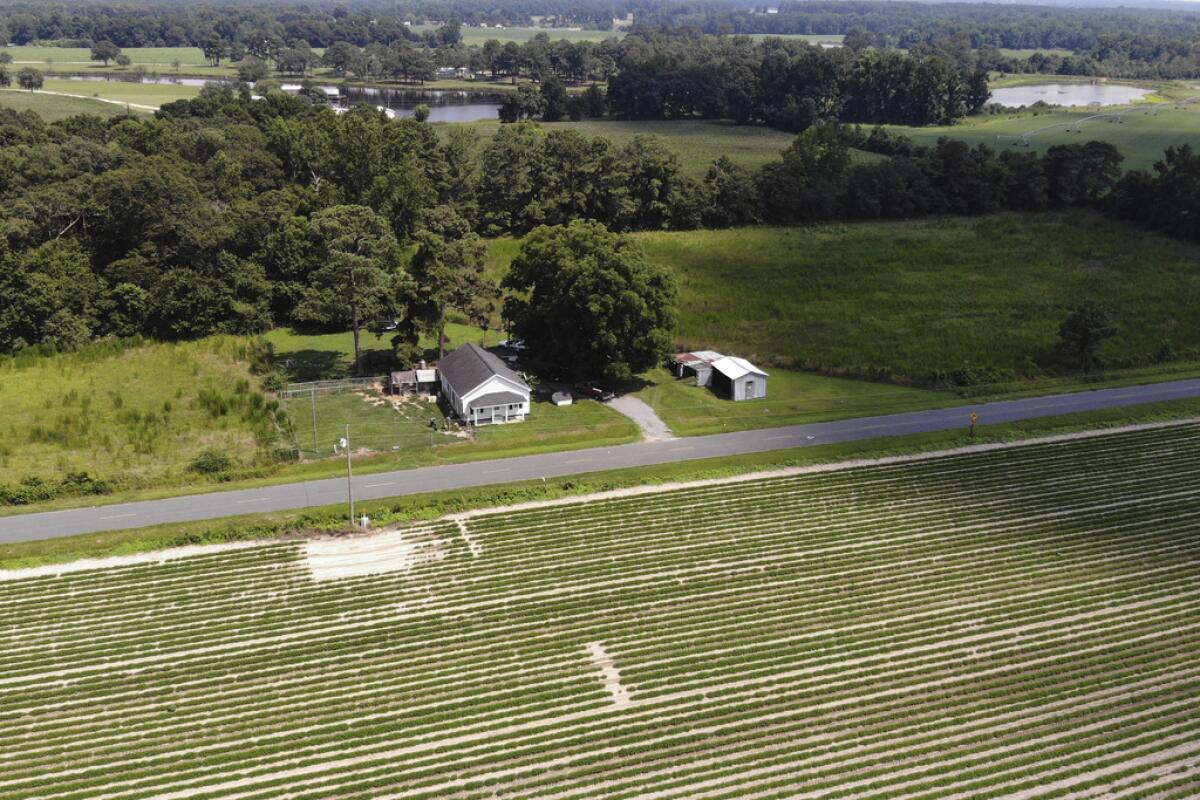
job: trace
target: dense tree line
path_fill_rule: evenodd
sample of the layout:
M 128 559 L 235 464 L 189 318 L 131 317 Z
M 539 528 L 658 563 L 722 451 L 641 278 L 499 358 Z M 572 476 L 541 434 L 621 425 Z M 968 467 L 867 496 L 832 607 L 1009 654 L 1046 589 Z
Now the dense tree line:
M 698 116 L 762 122 L 787 130 L 799 131 L 821 119 L 865 123 L 888 122 L 923 125 L 945 123 L 979 110 L 989 97 L 985 72 L 960 68 L 937 56 L 915 57 L 896 51 L 828 49 L 793 41 L 692 36 L 672 37 L 656 34 L 632 34 L 622 42 L 617 74 L 609 80 L 608 104 L 613 112 L 636 119 Z
M 918 217 L 941 214 L 984 214 L 1007 210 L 1032 211 L 1083 205 L 1097 205 L 1109 195 L 1120 176 L 1121 155 L 1111 144 L 1099 142 L 1053 146 L 1041 155 L 1024 150 L 1007 150 L 998 154 L 984 144 L 973 148 L 960 141 L 943 139 L 933 148 L 914 147 L 908 140 L 891 136 L 878 129 L 864 136 L 861 131 L 818 125 L 802 133 L 783 154 L 780 163 L 766 166 L 757 177 L 756 185 L 762 217 L 769 222 L 788 224 L 831 219 L 865 220 Z M 851 164 L 850 146 L 888 154 L 889 158 L 871 164 Z
M 185 338 L 217 332 L 251 332 L 273 323 L 365 329 L 378 317 L 402 320 L 397 346 L 409 354 L 419 332 L 440 332 L 450 309 L 484 320 L 498 298 L 483 276 L 481 235 L 516 233 L 585 218 L 614 231 L 732 226 L 765 221 L 789 225 L 829 219 L 886 219 L 1107 203 L 1119 214 L 1179 235 L 1196 236 L 1198 159 L 1185 149 L 1172 151 L 1155 175 L 1132 175 L 1118 181 L 1120 156 L 1109 144 L 1092 143 L 1053 147 L 1043 155 L 1015 149 L 999 154 L 951 140 L 921 149 L 905 139 L 830 123 L 813 124 L 775 162 L 753 172 L 720 158 L 698 179 L 682 173 L 677 156 L 655 137 L 638 137 L 621 146 L 571 130 L 546 131 L 529 122 L 505 126 L 484 146 L 469 129 L 453 128 L 443 134 L 416 120 L 392 120 L 365 105 L 341 115 L 307 99 L 272 91 L 265 99 L 211 86 L 197 99 L 167 104 L 154 119 L 74 117 L 49 125 L 30 113 L 0 111 L 0 352 L 41 343 L 69 349 L 101 334 Z M 885 155 L 875 163 L 854 163 L 861 149 Z
M 1059 52 L 1037 52 L 1024 57 L 1004 53 L 992 44 L 977 42 L 966 30 L 950 34 L 924 36 L 909 47 L 907 51 L 917 57 L 938 56 L 962 68 L 979 69 L 1009 73 L 1028 73 L 1158 79 L 1184 78 L 1200 75 L 1200 39 L 1189 36 L 1150 34 L 1123 32 L 1102 34 L 1090 45 L 1067 54 Z
M 545 69 L 546 57 L 497 41 L 484 48 L 462 48 L 459 25 L 528 25 L 535 21 L 608 29 L 614 18 L 632 14 L 639 28 L 687 36 L 697 33 L 775 35 L 842 34 L 853 50 L 865 47 L 897 48 L 946 57 L 957 68 L 980 66 L 1047 73 L 1133 77 L 1186 77 L 1200 74 L 1200 13 L 1186 10 L 1047 8 L 1029 5 L 824 0 L 778 4 L 778 13 L 761 13 L 764 6 L 727 0 L 625 0 L 617 2 L 552 0 L 388 0 L 358 0 L 292 5 L 268 1 L 252 4 L 193 5 L 165 0 L 136 4 L 17 1 L 0 4 L 0 43 L 56 42 L 84 46 L 106 41 L 118 47 L 199 46 L 215 61 L 248 52 L 270 59 L 287 49 L 329 47 L 339 43 L 360 47 L 407 42 L 438 51 L 444 65 L 536 73 Z M 554 69 L 562 77 L 611 69 L 612 57 L 604 48 L 569 48 L 556 42 L 563 55 Z M 1054 54 L 1027 61 L 999 55 L 999 48 L 1073 51 L 1069 56 Z M 405 23 L 446 22 L 440 30 L 417 35 Z M 597 62 L 585 68 L 580 57 L 595 49 Z
M 553 20 L 556 24 L 608 28 L 613 18 L 632 13 L 638 24 L 667 29 L 696 30 L 712 34 L 847 34 L 860 29 L 879 45 L 907 48 L 927 39 L 967 32 L 973 47 L 1090 50 L 1106 35 L 1149 35 L 1193 39 L 1200 34 L 1200 14 L 1183 9 L 1075 8 L 1012 4 L 891 2 L 886 0 L 815 0 L 775 3 L 779 13 L 761 13 L 767 4 L 721 0 L 461 0 L 363 0 L 290 4 L 268 0 L 251 4 L 193 4 L 163 0 L 142 3 L 11 0 L 0 7 L 9 38 L 17 44 L 60 39 L 110 40 L 122 47 L 198 45 L 202 36 L 214 31 L 231 41 L 257 30 L 273 30 L 287 39 L 301 39 L 318 48 L 342 39 L 362 46 L 373 41 L 387 43 L 403 36 L 403 22 L 456 21 L 472 25 L 530 25 L 535 18 Z
M 1164 232 L 1173 236 L 1200 242 L 1200 156 L 1187 145 L 1168 148 L 1162 161 L 1156 163 L 1152 172 L 1131 172 L 1116 185 L 1110 201 L 1110 209 L 1118 216 Z
M 860 0 L 854 3 L 837 0 L 813 0 L 778 4 L 778 14 L 755 13 L 754 9 L 718 8 L 670 11 L 645 16 L 643 21 L 662 26 L 697 29 L 708 33 L 778 35 L 803 34 L 848 34 L 859 30 L 867 34 L 874 45 L 910 48 L 923 41 L 966 32 L 973 48 L 988 45 L 1000 48 L 1089 50 L 1105 35 L 1133 34 L 1189 38 L 1200 34 L 1200 13 L 1183 9 L 1161 10 L 1138 8 L 1070 8 L 1028 4 L 892 2 L 888 0 Z

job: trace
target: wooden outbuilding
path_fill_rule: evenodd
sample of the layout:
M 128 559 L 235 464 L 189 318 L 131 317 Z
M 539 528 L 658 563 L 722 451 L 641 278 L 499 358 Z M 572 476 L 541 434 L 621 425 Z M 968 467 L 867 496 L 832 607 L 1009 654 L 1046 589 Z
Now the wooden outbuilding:
M 436 396 L 439 386 L 437 370 L 424 367 L 392 372 L 389 377 L 389 392 L 394 395 L 413 396 Z

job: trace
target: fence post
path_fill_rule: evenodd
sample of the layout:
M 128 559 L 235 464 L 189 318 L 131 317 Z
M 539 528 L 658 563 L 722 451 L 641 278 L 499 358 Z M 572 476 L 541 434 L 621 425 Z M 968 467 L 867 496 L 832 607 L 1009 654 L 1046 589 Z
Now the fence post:
M 314 458 L 319 457 L 317 426 L 317 421 L 315 401 L 315 395 L 316 389 L 315 387 L 310 390 L 311 408 L 313 435 L 313 454 Z

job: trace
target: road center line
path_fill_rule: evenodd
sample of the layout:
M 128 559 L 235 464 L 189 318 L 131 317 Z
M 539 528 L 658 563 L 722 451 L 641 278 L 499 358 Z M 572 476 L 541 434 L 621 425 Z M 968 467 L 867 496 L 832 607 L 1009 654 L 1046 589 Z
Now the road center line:
M 133 517 L 137 515 L 134 513 L 127 513 L 123 514 L 103 516 L 98 519 L 104 520 L 108 520 L 124 518 Z

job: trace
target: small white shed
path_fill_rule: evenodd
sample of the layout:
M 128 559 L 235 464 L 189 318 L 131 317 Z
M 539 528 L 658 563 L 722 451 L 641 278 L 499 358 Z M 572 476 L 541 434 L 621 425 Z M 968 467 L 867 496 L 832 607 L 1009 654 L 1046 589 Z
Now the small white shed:
M 732 400 L 737 401 L 762 398 L 766 397 L 768 374 L 745 359 L 733 356 L 725 356 L 712 362 L 713 378 L 712 383 L 716 387 L 724 390 Z

